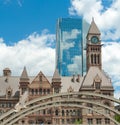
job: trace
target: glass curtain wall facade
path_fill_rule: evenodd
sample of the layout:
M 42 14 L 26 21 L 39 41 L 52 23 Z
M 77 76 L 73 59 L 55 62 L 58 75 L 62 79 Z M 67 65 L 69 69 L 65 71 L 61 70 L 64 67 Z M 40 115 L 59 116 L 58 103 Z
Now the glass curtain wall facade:
M 85 22 L 81 17 L 80 19 L 74 18 L 59 18 L 57 21 L 56 41 L 56 67 L 58 70 L 60 75 L 63 76 L 68 76 L 77 75 L 75 74 L 83 75 L 86 70 L 86 56 L 85 52 L 86 44 L 86 36 L 88 31 L 89 25 L 89 24 Z

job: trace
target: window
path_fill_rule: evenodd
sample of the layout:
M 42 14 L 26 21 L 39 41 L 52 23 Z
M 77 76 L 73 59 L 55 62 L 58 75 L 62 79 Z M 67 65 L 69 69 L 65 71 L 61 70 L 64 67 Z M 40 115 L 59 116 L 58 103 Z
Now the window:
M 96 119 L 96 124 L 101 124 L 101 118 L 97 118 L 99 119 Z
M 73 116 L 76 115 L 76 111 L 74 109 L 73 112 Z
M 69 112 L 70 111 L 66 110 L 66 115 L 69 116 Z
M 93 53 L 91 56 L 91 62 L 93 65 Z
M 44 89 L 44 94 L 46 94 L 46 89 Z
M 34 95 L 34 89 L 30 90 L 32 91 L 32 95 Z
M 62 110 L 62 116 L 64 116 L 64 110 Z
M 47 94 L 50 94 L 50 89 L 47 89 Z
M 94 56 L 94 64 L 96 64 L 96 53 Z
M 93 114 L 93 111 L 90 109 L 88 109 L 88 114 Z M 86 105 L 91 108 L 93 107 L 93 105 L 89 103 Z
M 46 114 L 45 108 L 43 111 L 43 114 Z
M 62 119 L 62 124 L 64 124 L 64 119 Z
M 35 89 L 36 96 L 38 93 L 38 89 Z
M 81 115 L 81 111 L 79 110 L 77 110 L 77 115 L 80 116 Z
M 93 119 L 89 118 L 88 119 L 88 125 L 92 125 L 93 123 Z
M 108 114 L 110 114 L 110 110 L 109 109 L 105 109 L 105 113 Z
M 39 78 L 40 84 L 42 81 L 42 76 L 40 74 Z
M 8 93 L 8 97 L 11 97 L 12 93 L 11 91 L 8 91 L 7 95 Z
M 47 112 L 47 114 L 51 114 L 51 109 L 48 109 Z
M 55 113 L 56 116 L 58 116 L 58 110 L 56 110 Z
M 106 118 L 105 119 L 105 124 L 110 124 L 110 119 Z
M 39 92 L 41 96 L 42 94 L 42 89 L 40 87 Z
M 95 87 L 96 89 L 100 89 L 100 83 L 95 83 Z
M 100 64 L 100 56 L 98 54 L 97 59 L 98 57 L 98 64 Z

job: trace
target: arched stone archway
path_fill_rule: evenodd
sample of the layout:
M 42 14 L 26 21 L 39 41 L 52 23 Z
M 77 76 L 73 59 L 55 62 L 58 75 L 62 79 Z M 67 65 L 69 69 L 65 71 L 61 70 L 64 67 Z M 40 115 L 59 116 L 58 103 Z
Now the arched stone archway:
M 88 100 L 80 99 L 79 96 L 89 96 L 87 95 L 98 97 L 104 98 L 111 101 L 115 102 L 120 103 L 120 100 L 118 100 L 114 98 L 108 96 L 107 98 L 105 95 L 104 95 L 92 93 L 77 93 L 73 92 L 75 93 L 63 93 L 47 96 L 40 98 L 35 99 L 31 101 L 26 104 L 27 106 L 27 108 L 26 109 L 22 109 L 20 112 L 16 113 L 15 114 L 14 110 L 9 111 L 8 113 L 4 114 L 3 115 L 0 119 L 2 124 L 5 125 L 5 124 L 10 125 L 14 124 L 17 121 L 25 116 L 30 114 L 30 113 L 34 112 L 50 107 L 50 108 L 54 107 L 65 106 L 84 108 L 91 109 L 91 110 L 100 114 L 103 115 L 108 118 L 116 124 L 120 124 L 116 122 L 114 118 L 110 117 L 110 116 L 96 110 L 96 109 L 82 105 L 82 103 L 89 103 L 95 105 L 103 107 L 101 108 L 106 108 L 111 111 L 115 113 L 120 114 L 120 112 L 116 111 L 117 110 L 112 109 L 108 106 L 103 104 L 96 103 L 92 101 Z M 56 97 L 60 97 L 61 99 L 53 101 Z M 52 101 L 46 101 L 46 99 L 51 99 Z M 44 103 L 38 103 L 40 101 L 43 101 Z M 38 104 L 37 105 L 33 105 L 37 102 Z M 74 97 L 75 98 L 71 98 L 73 95 Z M 75 94 L 77 96 L 74 96 Z M 62 98 L 63 96 L 64 98 L 64 99 Z M 7 119 L 7 120 L 4 119 L 8 118 Z

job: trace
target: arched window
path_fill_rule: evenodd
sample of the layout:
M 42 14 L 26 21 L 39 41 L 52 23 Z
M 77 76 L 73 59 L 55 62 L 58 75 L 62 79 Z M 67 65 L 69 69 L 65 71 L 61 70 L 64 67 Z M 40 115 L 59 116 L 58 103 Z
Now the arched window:
M 38 92 L 38 89 L 35 89 L 35 93 L 37 96 Z
M 100 83 L 98 82 L 95 83 L 95 88 L 98 89 L 100 89 Z
M 11 98 L 12 92 L 10 90 L 7 92 L 9 98 L 10 96 Z
M 94 64 L 96 64 L 96 53 L 94 56 Z
M 91 56 L 91 64 L 93 64 L 93 53 Z
M 98 64 L 100 64 L 100 55 L 98 55 L 97 59 L 98 57 Z
M 30 90 L 32 91 L 32 95 L 34 95 L 34 89 Z
M 64 110 L 62 110 L 62 116 L 64 116 Z
M 69 116 L 69 112 L 70 111 L 66 110 L 66 115 Z
M 105 107 L 105 112 L 106 114 L 110 114 L 110 110 L 106 108 Z M 110 107 L 110 103 L 109 102 L 106 102 L 103 104 L 107 106 Z
M 50 89 L 47 89 L 47 94 L 50 94 Z
M 46 89 L 45 88 L 43 92 L 44 92 L 45 95 L 46 93 Z
M 42 89 L 40 87 L 39 92 L 41 96 L 42 94 Z
M 55 114 L 57 117 L 59 113 L 58 114 L 58 110 L 57 111 L 56 109 Z

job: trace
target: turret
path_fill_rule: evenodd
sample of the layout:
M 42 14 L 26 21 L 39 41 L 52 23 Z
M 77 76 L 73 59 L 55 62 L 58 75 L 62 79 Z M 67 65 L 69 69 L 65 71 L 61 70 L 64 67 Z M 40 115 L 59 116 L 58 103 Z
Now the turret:
M 94 21 L 94 19 L 93 19 L 90 26 L 87 36 L 87 49 L 86 53 L 87 63 L 87 72 L 91 66 L 96 66 L 100 68 L 98 69 L 102 69 L 101 53 L 101 41 L 100 36 L 101 34 L 97 26 Z
M 28 91 L 28 87 L 29 81 L 28 75 L 26 69 L 26 68 L 25 66 L 21 75 L 19 85 L 20 83 L 20 95 L 21 95 L 26 91 Z
M 60 93 L 61 87 L 61 78 L 59 74 L 57 69 L 56 69 L 53 76 L 52 81 L 52 82 L 53 93 Z

